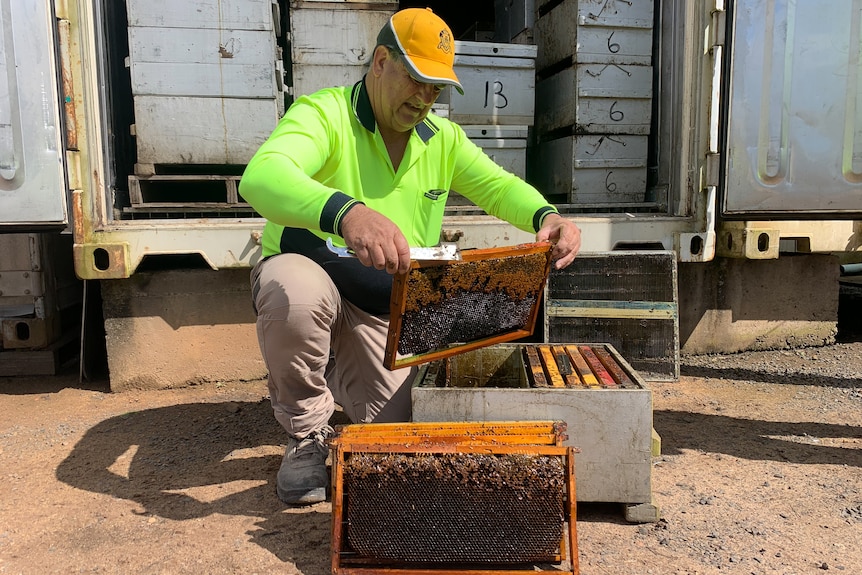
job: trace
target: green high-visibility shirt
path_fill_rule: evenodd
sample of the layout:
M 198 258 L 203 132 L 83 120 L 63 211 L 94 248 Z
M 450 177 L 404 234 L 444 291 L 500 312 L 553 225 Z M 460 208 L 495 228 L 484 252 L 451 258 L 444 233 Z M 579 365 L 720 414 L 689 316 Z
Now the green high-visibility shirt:
M 343 294 L 351 302 L 373 313 L 387 313 L 392 279 L 385 271 L 363 267 L 358 260 L 334 257 L 325 246 L 325 239 L 332 238 L 334 245 L 345 246 L 341 233 L 342 217 L 359 202 L 390 218 L 400 229 L 412 247 L 428 247 L 439 243 L 444 211 L 449 191 L 454 189 L 487 212 L 527 232 L 537 232 L 546 214 L 558 212 L 535 188 L 497 165 L 453 122 L 431 114 L 414 128 L 400 165 L 395 170 L 376 124 L 364 79 L 352 87 L 328 88 L 295 100 L 268 139 L 253 156 L 242 177 L 239 190 L 242 197 L 267 221 L 262 238 L 263 257 L 288 252 L 301 253 L 323 265 Z

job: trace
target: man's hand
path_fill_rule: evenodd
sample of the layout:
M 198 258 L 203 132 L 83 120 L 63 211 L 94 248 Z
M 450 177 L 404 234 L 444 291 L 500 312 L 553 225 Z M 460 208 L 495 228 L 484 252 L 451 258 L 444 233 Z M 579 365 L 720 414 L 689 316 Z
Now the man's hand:
M 562 269 L 571 264 L 580 249 L 581 241 L 581 231 L 575 223 L 562 217 L 558 214 L 552 213 L 545 217 L 541 228 L 536 235 L 536 241 L 549 241 L 553 243 L 552 257 L 555 269 Z
M 382 214 L 363 205 L 356 205 L 344 217 L 341 229 L 346 244 L 356 255 L 363 265 L 380 269 L 385 269 L 389 274 L 406 273 L 410 268 L 411 262 L 409 245 L 405 237 L 396 224 Z

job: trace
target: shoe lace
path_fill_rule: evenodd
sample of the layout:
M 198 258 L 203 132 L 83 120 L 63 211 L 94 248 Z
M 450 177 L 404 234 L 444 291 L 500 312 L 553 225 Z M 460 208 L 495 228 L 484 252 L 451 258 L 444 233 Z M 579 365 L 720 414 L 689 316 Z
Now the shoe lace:
M 304 456 L 325 454 L 328 453 L 328 447 L 326 441 L 334 432 L 333 428 L 329 425 L 325 425 L 315 430 L 303 439 L 297 443 L 295 450 L 295 456 L 299 458 Z

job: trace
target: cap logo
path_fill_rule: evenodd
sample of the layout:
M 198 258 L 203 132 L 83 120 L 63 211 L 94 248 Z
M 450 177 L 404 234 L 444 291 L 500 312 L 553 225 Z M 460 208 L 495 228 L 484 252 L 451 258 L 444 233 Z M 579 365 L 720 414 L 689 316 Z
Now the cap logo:
M 448 31 L 444 29 L 440 31 L 439 36 L 439 42 L 437 48 L 441 50 L 446 54 L 450 53 L 452 49 L 451 42 L 451 37 Z

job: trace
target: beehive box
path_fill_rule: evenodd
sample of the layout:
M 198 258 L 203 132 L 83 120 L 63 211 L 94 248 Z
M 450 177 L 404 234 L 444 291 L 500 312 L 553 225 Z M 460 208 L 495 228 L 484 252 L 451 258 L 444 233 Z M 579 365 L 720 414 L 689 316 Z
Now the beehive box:
M 565 0 L 558 3 L 544 3 L 538 10 L 539 17 L 535 25 L 535 36 L 538 47 L 537 60 L 537 69 L 542 70 L 569 59 L 575 62 L 600 62 L 610 64 L 650 64 L 652 59 L 653 0 L 638 0 L 634 2 L 608 2 L 604 0 Z
M 582 64 L 575 67 L 566 68 L 540 81 L 536 87 L 536 131 L 541 135 L 560 128 L 574 126 L 575 133 L 618 134 L 649 134 L 651 122 L 652 90 L 652 67 L 636 65 L 622 66 L 609 66 L 597 64 Z
M 337 3 L 310 1 L 292 1 L 290 5 L 290 92 L 294 99 L 324 88 L 354 84 L 362 78 L 370 63 L 378 32 L 397 9 L 397 2 L 390 1 L 366 2 L 343 2 Z
M 438 100 L 450 105 L 450 119 L 461 124 L 480 125 L 532 125 L 534 120 L 535 100 L 535 62 L 536 46 L 531 45 L 482 42 L 456 41 L 455 71 L 464 89 L 463 95 L 451 88 L 444 89 Z
M 567 424 L 568 438 L 565 444 L 577 448 L 576 465 L 577 500 L 587 502 L 617 502 L 626 504 L 626 517 L 631 521 L 656 521 L 658 513 L 651 498 L 652 394 L 640 377 L 609 344 L 570 344 L 566 345 L 500 344 L 454 356 L 422 367 L 412 387 L 413 420 L 419 422 L 534 420 L 561 420 Z M 557 352 L 562 348 L 589 348 L 604 366 L 607 360 L 620 371 L 616 385 L 580 384 L 576 387 L 553 387 L 549 377 L 544 387 L 536 387 L 524 356 L 531 348 L 540 357 Z M 571 370 L 569 375 L 576 374 L 579 368 L 569 352 Z M 593 366 L 592 371 L 597 381 L 601 381 L 600 370 Z
M 526 174 L 526 152 L 528 132 L 528 126 L 504 125 L 470 126 L 466 124 L 463 128 L 471 141 L 481 147 L 486 154 L 499 165 L 508 171 L 524 178 Z
M 545 322 L 545 342 L 567 342 L 594 339 L 611 344 L 642 377 L 650 381 L 674 381 L 679 378 L 680 360 L 679 315 L 676 253 L 663 250 L 618 250 L 620 251 L 583 253 L 566 269 L 552 271 L 547 282 L 544 302 Z
M 571 203 L 602 206 L 643 202 L 646 194 L 647 158 L 648 136 L 620 134 L 590 134 L 564 137 L 541 143 L 535 149 L 531 180 L 545 195 L 559 195 L 568 198 Z
M 178 3 L 165 0 L 127 0 L 127 11 L 129 51 L 128 61 L 134 105 L 135 123 L 132 129 L 137 148 L 136 175 L 151 175 L 154 165 L 246 164 L 272 131 L 284 109 L 281 56 L 277 43 L 280 20 L 278 4 L 268 0 L 196 0 Z
M 524 179 L 526 175 L 526 156 L 528 132 L 528 126 L 502 125 L 487 125 L 485 126 L 462 126 L 465 132 L 472 142 L 479 146 L 494 161 L 506 170 Z M 456 191 L 451 190 L 447 203 L 447 207 L 458 206 L 474 206 L 471 202 Z

